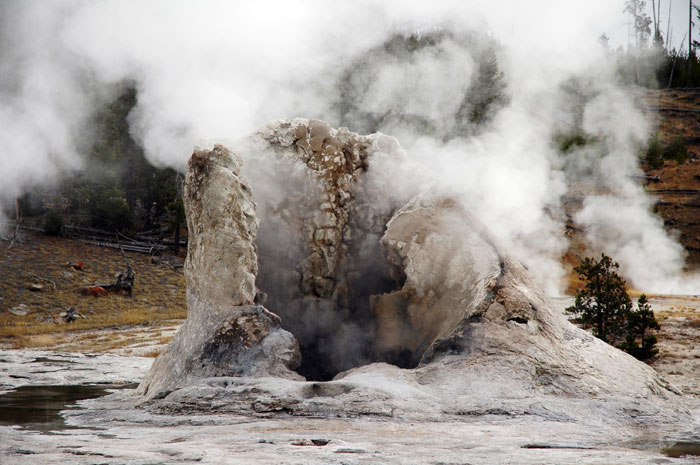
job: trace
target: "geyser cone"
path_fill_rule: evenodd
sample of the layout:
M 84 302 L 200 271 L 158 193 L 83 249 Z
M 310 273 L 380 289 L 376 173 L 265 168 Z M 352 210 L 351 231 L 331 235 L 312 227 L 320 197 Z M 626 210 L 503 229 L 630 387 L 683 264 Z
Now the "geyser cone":
M 251 188 L 238 176 L 238 160 L 222 147 L 196 152 L 190 162 L 185 200 L 190 234 L 187 267 L 189 317 L 167 350 L 157 359 L 139 391 L 148 398 L 165 397 L 154 404 L 175 411 L 181 406 L 208 408 L 214 398 L 223 409 L 264 415 L 276 412 L 310 415 L 384 415 L 429 418 L 469 414 L 537 415 L 549 420 L 608 424 L 665 422 L 671 425 L 687 418 L 676 391 L 646 365 L 573 326 L 558 312 L 522 266 L 495 241 L 487 228 L 458 201 L 430 187 L 429 179 L 407 160 L 396 140 L 380 134 L 362 136 L 315 121 L 298 119 L 272 123 L 243 146 L 251 165 L 248 172 L 258 209 L 252 202 Z M 298 363 L 297 338 L 305 361 L 298 371 L 308 378 L 326 380 L 336 375 L 330 383 L 308 383 L 292 371 Z

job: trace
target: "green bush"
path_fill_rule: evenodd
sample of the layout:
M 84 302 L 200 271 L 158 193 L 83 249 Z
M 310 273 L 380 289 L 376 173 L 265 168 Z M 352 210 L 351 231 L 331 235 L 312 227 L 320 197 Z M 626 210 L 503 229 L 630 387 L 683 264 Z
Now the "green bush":
M 560 153 L 565 154 L 569 153 L 578 148 L 580 148 L 592 143 L 597 142 L 595 138 L 577 130 L 568 133 L 564 132 L 559 132 L 554 135 L 553 138 L 555 144 Z
M 665 146 L 662 152 L 662 157 L 667 160 L 676 160 L 680 164 L 685 163 L 689 158 L 687 150 L 687 146 L 683 137 L 681 136 L 675 136 L 668 145 Z
M 119 231 L 124 232 L 132 228 L 133 224 L 133 220 L 130 207 L 124 196 L 123 190 L 117 185 L 117 181 L 112 179 L 107 179 L 102 181 L 94 181 L 90 190 L 90 196 L 87 200 L 91 226 L 97 228 L 112 231 Z
M 43 230 L 44 234 L 52 236 L 61 236 L 65 234 L 65 226 L 64 219 L 62 215 L 56 212 L 49 212 L 45 218 L 43 224 Z
M 658 135 L 654 135 L 654 137 L 650 141 L 647 147 L 645 158 L 645 160 L 652 169 L 657 169 L 663 166 L 664 161 L 663 154 L 664 147 L 658 137 Z

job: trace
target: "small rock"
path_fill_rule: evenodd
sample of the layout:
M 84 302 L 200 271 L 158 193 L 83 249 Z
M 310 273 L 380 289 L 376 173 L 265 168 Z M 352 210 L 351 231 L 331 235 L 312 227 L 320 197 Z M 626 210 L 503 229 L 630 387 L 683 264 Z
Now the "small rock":
M 291 440 L 291 445 L 298 446 L 315 446 L 320 447 L 325 446 L 330 443 L 330 439 L 298 439 L 296 440 Z
M 38 453 L 36 452 L 31 450 L 19 448 L 13 448 L 9 451 L 15 454 L 22 455 L 32 455 Z
M 37 283 L 33 283 L 27 286 L 27 287 L 30 291 L 35 292 L 39 292 L 43 290 L 43 285 Z
M 336 450 L 335 449 L 334 453 L 341 454 L 362 454 L 367 452 L 363 449 L 349 448 L 340 448 Z
M 19 305 L 9 309 L 8 311 L 13 314 L 19 316 L 24 316 L 28 314 L 30 310 L 28 306 L 25 304 L 19 304 Z
M 62 274 L 65 278 L 72 278 L 74 276 L 72 272 L 68 271 L 63 271 Z
M 45 315 L 41 317 L 38 320 L 44 323 L 48 323 L 57 324 L 61 321 L 56 317 L 51 315 Z

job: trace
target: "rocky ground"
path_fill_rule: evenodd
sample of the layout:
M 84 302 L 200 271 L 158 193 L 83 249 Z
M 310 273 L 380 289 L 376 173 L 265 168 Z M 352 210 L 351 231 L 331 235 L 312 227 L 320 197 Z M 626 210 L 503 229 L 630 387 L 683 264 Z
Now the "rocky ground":
M 700 399 L 700 297 L 696 296 L 679 297 L 667 296 L 650 299 L 661 328 L 658 335 L 659 341 L 659 354 L 651 364 L 665 378 L 685 393 Z
M 651 300 L 665 324 L 661 344 L 661 354 L 654 366 L 683 389 L 695 412 L 693 423 L 680 426 L 675 432 L 621 430 L 613 433 L 609 429 L 528 415 L 507 415 L 494 411 L 422 421 L 378 416 L 338 418 L 296 417 L 281 412 L 265 418 L 216 413 L 175 415 L 149 413 L 146 409 L 129 409 L 131 390 L 117 390 L 114 396 L 78 402 L 83 409 L 63 411 L 67 421 L 52 431 L 46 431 L 36 424 L 10 426 L 0 421 L 0 464 L 173 464 L 177 463 L 238 464 L 264 463 L 327 464 L 479 464 L 508 463 L 533 464 L 697 464 L 697 456 L 672 457 L 683 452 L 682 448 L 671 449 L 676 443 L 700 441 L 700 394 L 696 388 L 700 383 L 699 359 L 695 356 L 700 327 L 685 325 L 689 317 L 700 313 L 699 298 L 662 297 Z M 152 362 L 152 358 L 110 354 L 86 354 L 23 350 L 0 350 L 0 385 L 3 392 L 21 386 L 66 384 L 70 385 L 101 384 L 112 387 L 139 382 Z M 561 308 L 570 302 L 561 298 L 557 303 Z M 683 345 L 681 337 L 691 342 Z M 157 337 L 149 341 L 156 346 Z

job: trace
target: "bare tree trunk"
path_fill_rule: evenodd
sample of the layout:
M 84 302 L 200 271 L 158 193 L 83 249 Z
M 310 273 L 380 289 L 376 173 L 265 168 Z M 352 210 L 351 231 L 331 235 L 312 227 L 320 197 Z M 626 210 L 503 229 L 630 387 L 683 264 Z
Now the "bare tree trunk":
M 669 46 L 671 33 L 671 28 L 670 23 L 671 11 L 672 3 L 673 2 L 669 1 L 668 15 L 667 20 L 667 24 L 666 35 L 667 33 L 666 42 L 666 50 L 669 50 Z
M 671 86 L 676 63 L 678 57 L 677 53 L 673 60 L 672 67 L 669 79 L 668 88 L 672 87 Z M 684 36 L 679 48 L 682 49 L 684 41 L 685 41 L 685 36 Z
M 18 236 L 22 218 L 21 213 L 20 207 L 19 198 L 16 198 L 15 202 L 16 218 L 16 226 L 9 245 L 8 250 L 12 248 Z

